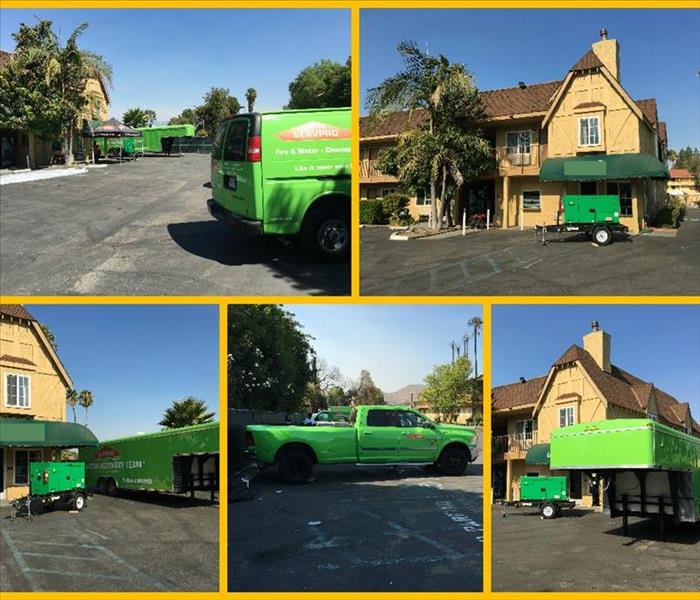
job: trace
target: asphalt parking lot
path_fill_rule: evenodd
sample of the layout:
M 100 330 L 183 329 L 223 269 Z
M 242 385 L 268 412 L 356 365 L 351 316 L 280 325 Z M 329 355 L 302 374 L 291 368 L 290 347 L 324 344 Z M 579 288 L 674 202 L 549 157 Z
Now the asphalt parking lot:
M 700 526 L 687 524 L 667 528 L 666 541 L 659 541 L 657 521 L 648 519 L 630 518 L 628 536 L 624 536 L 620 518 L 612 519 L 607 514 L 578 509 L 563 513 L 564 517 L 544 521 L 534 509 L 506 509 L 506 519 L 502 508 L 493 508 L 492 513 L 492 591 L 626 592 L 697 591 L 700 587 Z
M 115 164 L 88 170 L 87 174 L 37 181 L 4 185 L 0 189 L 0 210 L 2 217 L 0 228 L 0 286 L 7 295 L 326 295 L 348 294 L 350 287 L 350 264 L 323 264 L 302 251 L 277 239 L 247 237 L 214 220 L 208 213 L 206 202 L 211 195 L 209 184 L 209 155 L 190 154 L 179 157 L 144 157 L 132 163 Z
M 88 499 L 87 508 L 79 514 L 56 510 L 35 517 L 30 521 L 20 518 L 9 520 L 10 509 L 6 506 L 0 510 L 0 591 L 68 591 L 83 592 L 108 591 L 218 591 L 219 537 L 219 507 L 208 503 L 205 499 L 192 501 L 185 497 L 159 494 L 134 494 L 127 497 L 94 496 Z
M 317 467 L 313 481 L 301 486 L 285 486 L 277 481 L 274 469 L 262 473 L 252 480 L 253 500 L 229 504 L 229 591 L 481 591 L 482 584 L 482 464 L 472 464 L 464 477 L 443 477 L 416 467 L 409 468 L 334 466 Z
M 442 238 L 405 241 L 390 241 L 388 228 L 362 228 L 360 249 L 361 293 L 367 295 L 700 295 L 700 208 L 688 209 L 686 219 L 675 237 L 638 236 L 616 239 L 615 243 L 605 247 L 595 246 L 581 235 L 569 234 L 554 237 L 544 246 L 536 239 L 533 231 L 503 230 L 495 229 Z

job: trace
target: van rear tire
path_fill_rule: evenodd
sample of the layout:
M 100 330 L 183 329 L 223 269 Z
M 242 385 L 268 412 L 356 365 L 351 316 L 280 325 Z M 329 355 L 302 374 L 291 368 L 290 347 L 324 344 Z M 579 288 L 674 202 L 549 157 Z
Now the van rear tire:
M 319 209 L 308 214 L 304 222 L 301 233 L 301 241 L 304 248 L 322 260 L 328 262 L 339 262 L 344 260 L 349 256 L 351 235 L 349 214 L 341 210 L 333 209 Z

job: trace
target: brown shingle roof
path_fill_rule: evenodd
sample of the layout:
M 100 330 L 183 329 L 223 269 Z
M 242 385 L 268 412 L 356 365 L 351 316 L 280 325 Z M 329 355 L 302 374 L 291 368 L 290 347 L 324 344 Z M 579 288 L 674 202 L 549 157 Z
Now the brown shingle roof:
M 649 122 L 654 126 L 657 122 L 658 117 L 657 112 L 657 104 L 655 99 L 652 98 L 648 99 L 635 100 L 635 102 Z
M 591 49 L 579 59 L 575 65 L 571 67 L 570 71 L 579 71 L 597 68 L 603 66 L 602 62 L 595 53 Z
M 492 406 L 494 411 L 518 408 L 523 408 L 529 406 L 533 407 L 536 403 L 547 376 L 543 376 L 521 382 L 494 387 L 492 391 Z
M 685 169 L 670 169 L 670 176 L 673 180 L 674 178 L 681 179 L 692 179 L 694 176 L 689 170 Z
M 537 113 L 544 113 L 548 110 L 551 98 L 562 83 L 561 81 L 554 81 L 524 86 L 484 91 L 480 93 L 486 118 L 492 118 Z M 380 117 L 372 117 L 366 116 L 360 118 L 360 138 L 391 135 L 398 135 L 411 128 L 418 127 L 426 122 L 427 114 L 424 109 L 418 109 L 411 111 L 403 111 L 390 114 Z
M 35 363 L 27 359 L 10 355 L 0 355 L 0 361 L 4 361 L 33 366 L 37 366 Z
M 24 319 L 26 320 L 33 321 L 37 320 L 21 305 L 17 304 L 0 304 L 0 314 L 2 314 L 16 318 Z
M 667 146 L 667 127 L 665 121 L 659 121 L 657 125 L 658 135 L 662 145 Z

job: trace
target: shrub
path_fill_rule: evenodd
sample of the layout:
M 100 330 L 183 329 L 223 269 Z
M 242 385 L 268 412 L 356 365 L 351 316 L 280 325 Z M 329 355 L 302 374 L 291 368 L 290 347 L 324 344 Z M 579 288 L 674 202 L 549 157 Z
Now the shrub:
M 660 209 L 656 214 L 653 220 L 653 225 L 658 227 L 669 226 L 675 228 L 679 228 L 685 217 L 686 208 L 684 204 L 677 200 L 671 200 L 668 204 Z
M 409 197 L 404 194 L 396 193 L 386 195 L 382 200 L 382 202 L 384 213 L 389 219 L 398 219 L 403 216 L 406 211 L 410 200 Z
M 384 212 L 383 202 L 379 200 L 360 200 L 360 224 L 386 224 L 388 220 Z
M 678 201 L 676 205 L 671 210 L 671 223 L 674 228 L 679 228 L 685 217 L 686 209 L 685 205 Z

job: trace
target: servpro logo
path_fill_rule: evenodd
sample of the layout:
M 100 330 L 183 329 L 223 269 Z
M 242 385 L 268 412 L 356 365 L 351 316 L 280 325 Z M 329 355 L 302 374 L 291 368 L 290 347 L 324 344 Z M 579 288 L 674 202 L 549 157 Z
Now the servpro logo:
M 119 450 L 111 447 L 104 446 L 94 453 L 94 458 L 100 459 L 107 458 L 117 458 L 120 454 Z
M 319 122 L 312 121 L 276 134 L 280 140 L 285 141 L 329 140 L 351 139 L 351 130 L 337 127 Z

